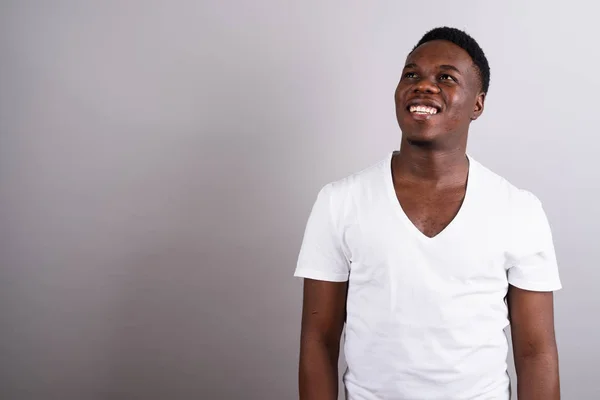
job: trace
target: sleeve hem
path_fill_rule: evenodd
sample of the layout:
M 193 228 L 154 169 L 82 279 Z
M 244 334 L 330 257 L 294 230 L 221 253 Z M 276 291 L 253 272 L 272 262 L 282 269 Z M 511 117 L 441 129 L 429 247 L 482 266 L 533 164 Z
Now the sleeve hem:
M 524 290 L 540 292 L 548 292 L 557 291 L 562 289 L 562 285 L 559 281 L 547 282 L 530 282 L 518 280 L 510 280 L 509 283 L 511 285 Z
M 328 273 L 321 271 L 306 269 L 297 269 L 294 274 L 295 277 L 305 278 L 325 281 L 338 282 L 344 282 L 348 281 L 348 274 L 334 274 Z

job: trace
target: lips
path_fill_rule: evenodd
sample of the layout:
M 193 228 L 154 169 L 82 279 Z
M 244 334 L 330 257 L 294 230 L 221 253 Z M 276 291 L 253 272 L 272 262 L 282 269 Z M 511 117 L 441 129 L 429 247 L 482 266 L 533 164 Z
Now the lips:
M 433 107 L 423 106 L 410 106 L 409 108 L 409 112 L 413 113 L 422 114 L 426 114 L 433 115 L 437 114 L 437 109 Z
M 428 99 L 413 99 L 407 103 L 406 109 L 412 114 L 421 115 L 435 115 L 441 111 L 441 106 L 436 102 L 432 100 Z

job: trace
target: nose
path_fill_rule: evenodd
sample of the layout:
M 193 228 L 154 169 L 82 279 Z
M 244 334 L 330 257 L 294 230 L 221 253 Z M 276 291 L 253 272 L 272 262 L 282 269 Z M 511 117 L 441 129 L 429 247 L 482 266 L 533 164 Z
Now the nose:
M 416 83 L 414 87 L 414 91 L 417 93 L 433 93 L 435 94 L 440 92 L 440 89 L 436 82 L 426 78 L 420 80 Z

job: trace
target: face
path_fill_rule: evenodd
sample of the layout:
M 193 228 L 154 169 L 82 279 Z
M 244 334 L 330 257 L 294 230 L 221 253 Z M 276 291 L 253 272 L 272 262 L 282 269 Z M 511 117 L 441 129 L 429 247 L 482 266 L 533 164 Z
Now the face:
M 467 52 L 451 42 L 438 40 L 425 43 L 408 56 L 401 78 L 395 93 L 396 113 L 399 125 L 405 138 L 413 141 L 439 143 L 451 143 L 466 139 L 470 122 L 478 118 L 483 110 L 485 94 L 481 92 L 481 84 L 477 69 Z

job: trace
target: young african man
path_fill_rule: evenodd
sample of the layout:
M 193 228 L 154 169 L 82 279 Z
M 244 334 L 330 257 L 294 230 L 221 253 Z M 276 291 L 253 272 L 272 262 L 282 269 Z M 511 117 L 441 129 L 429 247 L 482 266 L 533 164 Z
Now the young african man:
M 427 33 L 409 54 L 395 94 L 397 120 L 402 133 L 399 151 L 390 152 L 383 160 L 353 175 L 325 185 L 318 194 L 307 223 L 295 273 L 304 280 L 299 376 L 300 400 L 337 400 L 339 347 L 344 325 L 347 369 L 343 376 L 347 400 L 425 400 L 482 399 L 509 400 L 511 388 L 506 363 L 508 344 L 504 329 L 511 324 L 519 400 L 556 400 L 560 397 L 557 347 L 554 332 L 553 292 L 561 287 L 550 226 L 540 200 L 530 192 L 516 187 L 478 162 L 466 152 L 470 123 L 482 115 L 490 78 L 488 62 L 478 43 L 463 31 L 442 26 Z

